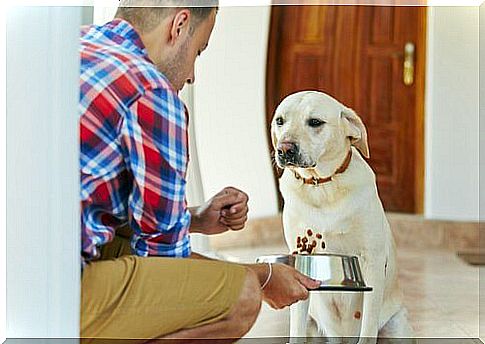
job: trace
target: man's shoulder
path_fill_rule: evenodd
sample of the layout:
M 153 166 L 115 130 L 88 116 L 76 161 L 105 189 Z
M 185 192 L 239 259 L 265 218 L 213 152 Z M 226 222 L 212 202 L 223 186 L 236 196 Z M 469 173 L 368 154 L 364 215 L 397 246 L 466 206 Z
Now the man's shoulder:
M 81 57 L 81 82 L 98 83 L 102 84 L 116 93 L 121 92 L 127 95 L 130 94 L 129 98 L 133 100 L 143 95 L 150 90 L 162 89 L 175 94 L 167 78 L 157 70 L 156 66 L 150 61 L 144 57 L 122 46 L 114 44 L 106 40 L 99 40 L 93 39 L 84 35 L 81 39 L 81 45 L 80 49 Z

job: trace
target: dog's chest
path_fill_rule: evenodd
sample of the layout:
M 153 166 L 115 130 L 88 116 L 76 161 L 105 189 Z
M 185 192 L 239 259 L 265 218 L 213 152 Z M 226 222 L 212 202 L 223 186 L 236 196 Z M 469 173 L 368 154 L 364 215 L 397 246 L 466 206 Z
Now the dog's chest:
M 360 253 L 364 247 L 365 238 L 362 230 L 363 224 L 360 216 L 348 214 L 344 211 L 340 212 L 334 212 L 330 211 L 325 213 L 312 209 L 302 209 L 287 207 L 283 214 L 285 239 L 291 252 L 306 253 L 310 254 L 315 253 L 325 253 L 356 254 Z M 308 214 L 302 217 L 301 214 Z

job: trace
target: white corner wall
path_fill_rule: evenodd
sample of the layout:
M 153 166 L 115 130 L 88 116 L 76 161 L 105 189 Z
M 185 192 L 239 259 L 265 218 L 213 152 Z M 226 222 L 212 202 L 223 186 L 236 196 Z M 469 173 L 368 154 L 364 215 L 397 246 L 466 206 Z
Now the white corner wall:
M 265 94 L 266 60 L 269 27 L 270 7 L 258 7 L 222 7 L 219 12 L 215 28 L 207 49 L 198 60 L 194 90 L 194 113 L 191 118 L 195 123 L 201 175 L 205 197 L 209 198 L 225 186 L 234 186 L 240 188 L 249 194 L 250 218 L 275 215 L 277 211 L 277 199 L 268 147 L 265 116 Z
M 479 7 L 433 7 L 428 10 L 428 40 L 426 106 L 425 148 L 426 152 L 425 202 L 425 216 L 434 219 L 477 221 L 479 210 L 479 69 Z
M 7 14 L 7 160 L 7 240 L 6 245 L 7 281 L 7 318 L 6 329 L 8 338 L 79 337 L 80 273 L 79 173 L 78 99 L 79 95 L 79 29 L 81 18 L 81 9 L 77 7 L 11 7 Z

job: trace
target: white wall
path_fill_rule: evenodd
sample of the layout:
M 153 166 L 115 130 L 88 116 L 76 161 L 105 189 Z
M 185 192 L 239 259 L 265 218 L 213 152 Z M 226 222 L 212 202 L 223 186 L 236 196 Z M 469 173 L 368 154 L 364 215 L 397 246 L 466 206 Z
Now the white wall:
M 195 123 L 202 180 L 206 198 L 210 196 L 224 187 L 230 185 L 241 188 L 250 195 L 250 217 L 270 216 L 277 213 L 277 201 L 267 140 L 265 116 L 265 95 L 266 57 L 270 11 L 268 7 L 222 7 L 219 12 L 215 28 L 208 49 L 202 55 L 197 64 L 194 105 L 195 111 L 192 117 Z
M 3 343 L 6 339 L 6 249 L 2 249 L 0 255 L 0 342 Z M 6 242 L 6 195 L 4 191 L 0 200 L 0 243 L 2 243 L 2 248 L 5 248 Z M 2 140 L 0 143 L 0 190 L 6 190 L 6 140 Z M 0 46 L 6 47 L 6 11 L 0 11 Z M 0 99 L 0 104 L 6 104 L 6 94 L 5 90 L 6 80 L 6 68 L 2 68 L 0 71 Z M 3 118 L 0 122 L 0 137 L 6 137 L 6 107 L 2 106 L 0 109 L 0 118 Z M 6 56 L 6 52 L 4 47 L 0 51 L 0 60 L 5 66 Z
M 193 116 L 189 120 L 189 150 L 190 158 L 187 173 L 187 183 L 186 194 L 187 202 L 189 207 L 202 205 L 206 200 L 203 187 L 200 170 L 198 149 Z M 210 245 L 208 236 L 203 234 L 191 234 L 191 247 L 193 251 L 204 254 L 208 254 L 210 251 Z M 186 105 L 190 114 L 194 113 L 194 85 L 186 85 L 180 94 L 180 96 Z
M 75 7 L 14 7 L 7 14 L 7 252 L 7 337 L 77 337 L 79 332 L 80 270 L 79 161 L 78 108 L 79 88 L 79 55 L 78 51 L 81 10 Z
M 478 95 L 479 79 L 479 62 L 478 58 L 479 48 L 479 7 L 433 7 L 429 12 L 429 16 L 426 115 L 426 142 L 425 215 L 430 218 L 460 220 L 478 220 L 479 140 L 479 99 Z

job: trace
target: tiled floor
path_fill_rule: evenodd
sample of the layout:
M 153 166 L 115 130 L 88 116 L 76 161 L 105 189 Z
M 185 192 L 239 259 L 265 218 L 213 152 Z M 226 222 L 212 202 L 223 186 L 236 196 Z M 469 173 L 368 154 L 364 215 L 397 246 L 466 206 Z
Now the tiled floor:
M 477 338 L 479 334 L 478 310 L 479 300 L 479 269 L 466 264 L 450 251 L 436 249 L 431 250 L 404 248 L 398 248 L 398 261 L 401 285 L 404 291 L 404 299 L 416 337 L 438 337 Z M 288 309 L 276 311 L 264 304 L 256 324 L 246 337 L 272 337 L 287 336 L 289 329 L 289 313 Z M 229 249 L 218 252 L 228 260 L 244 262 L 254 262 L 255 258 L 260 255 L 286 252 L 286 248 L 282 246 L 267 246 L 255 248 Z

